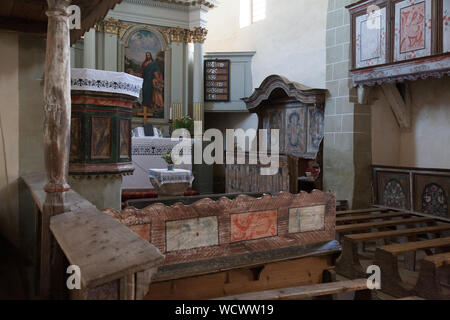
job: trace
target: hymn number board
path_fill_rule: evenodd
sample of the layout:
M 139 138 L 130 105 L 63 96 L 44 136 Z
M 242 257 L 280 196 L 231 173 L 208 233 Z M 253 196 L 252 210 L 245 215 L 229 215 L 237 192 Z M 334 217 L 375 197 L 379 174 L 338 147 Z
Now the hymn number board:
M 205 101 L 210 102 L 228 102 L 230 98 L 230 60 L 205 60 Z

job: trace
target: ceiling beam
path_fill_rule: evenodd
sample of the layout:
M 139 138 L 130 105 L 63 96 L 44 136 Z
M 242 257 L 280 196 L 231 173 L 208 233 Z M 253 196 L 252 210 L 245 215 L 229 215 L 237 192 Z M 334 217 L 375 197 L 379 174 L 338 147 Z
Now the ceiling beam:
M 0 16 L 0 29 L 23 32 L 28 33 L 45 34 L 47 30 L 47 21 L 42 21 L 30 20 L 21 18 Z

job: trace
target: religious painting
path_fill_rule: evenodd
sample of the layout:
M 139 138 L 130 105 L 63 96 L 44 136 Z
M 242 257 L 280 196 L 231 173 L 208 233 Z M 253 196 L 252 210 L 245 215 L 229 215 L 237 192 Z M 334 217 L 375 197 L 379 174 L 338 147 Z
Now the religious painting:
M 91 150 L 91 159 L 111 159 L 111 118 L 101 117 L 92 117 L 92 127 Z
M 160 119 L 164 119 L 165 115 L 164 108 L 164 103 L 165 55 L 163 43 L 153 30 L 146 29 L 139 29 L 131 36 L 125 49 L 124 64 L 124 71 L 132 75 L 143 78 L 142 94 L 139 105 L 141 112 L 148 113 L 151 118 Z
M 80 159 L 81 151 L 81 118 L 79 117 L 72 117 L 71 120 L 71 131 L 70 129 L 71 134 L 70 139 L 71 143 L 70 148 L 70 153 L 69 160 L 71 161 L 75 161 Z
M 306 108 L 297 108 L 293 109 L 288 109 L 286 112 L 286 151 L 290 154 L 296 155 L 300 155 L 306 152 L 306 128 L 307 130 L 306 121 Z
M 323 112 L 316 108 L 312 107 L 309 110 L 309 127 L 308 142 L 307 149 L 308 153 L 316 153 L 319 151 L 320 145 L 323 139 L 324 135 L 324 116 Z
M 414 211 L 416 211 L 448 218 L 450 217 L 449 207 L 450 203 L 449 201 L 450 187 L 450 177 L 442 175 L 420 174 L 414 174 Z
M 264 211 L 235 214 L 231 215 L 231 241 L 234 242 L 257 239 L 275 236 L 277 235 L 277 210 L 272 210 L 268 211 Z
M 443 27 L 442 25 L 443 31 L 443 52 L 450 52 L 450 0 L 444 0 L 443 3 L 442 21 Z
M 356 53 L 355 67 L 360 68 L 387 63 L 386 44 L 386 27 L 387 23 L 386 12 L 386 6 L 378 8 L 379 7 L 374 7 L 371 11 L 369 7 L 368 13 L 363 14 L 355 17 L 355 47 Z
M 120 119 L 120 158 L 123 159 L 127 159 L 131 157 L 130 136 L 130 120 L 126 119 Z
M 432 39 L 432 0 L 403 0 L 405 1 L 400 1 L 395 4 L 395 19 L 394 52 L 394 57 L 395 61 L 399 61 L 416 58 L 424 56 L 431 55 Z

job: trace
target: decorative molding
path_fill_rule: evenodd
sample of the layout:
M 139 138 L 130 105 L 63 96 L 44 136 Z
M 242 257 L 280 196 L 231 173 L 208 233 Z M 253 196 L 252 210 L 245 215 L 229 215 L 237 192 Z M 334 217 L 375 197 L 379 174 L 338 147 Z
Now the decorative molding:
M 177 42 L 184 43 L 188 43 L 192 41 L 192 31 L 190 30 L 179 27 L 172 27 L 168 28 L 159 28 L 158 31 L 159 31 L 163 34 L 165 38 L 167 43 Z
M 208 30 L 204 28 L 200 27 L 195 27 L 192 32 L 192 41 L 195 43 L 204 43 L 205 40 L 208 33 Z
M 416 59 L 398 63 L 390 64 L 351 71 L 354 86 L 368 85 L 366 86 L 380 85 L 384 83 L 389 83 L 402 82 L 406 80 L 413 81 L 420 79 L 435 78 L 441 78 L 447 75 L 450 75 L 450 53 L 437 56 Z
M 313 89 L 296 82 L 292 82 L 283 76 L 275 75 L 271 75 L 264 80 L 259 88 L 257 88 L 249 98 L 245 98 L 241 99 L 246 103 L 249 112 L 254 112 L 263 102 L 269 98 L 272 93 L 277 89 L 282 89 L 288 97 L 297 99 L 299 101 L 306 104 L 314 104 L 321 108 L 322 108 L 325 101 L 325 98 L 327 91 L 326 89 Z
M 102 22 L 102 24 L 97 24 L 94 26 L 96 30 L 96 31 L 100 32 L 102 31 L 106 33 L 115 35 L 119 35 L 121 39 L 129 28 L 130 29 L 133 25 L 124 23 L 121 21 L 117 19 L 111 18 L 105 18 Z

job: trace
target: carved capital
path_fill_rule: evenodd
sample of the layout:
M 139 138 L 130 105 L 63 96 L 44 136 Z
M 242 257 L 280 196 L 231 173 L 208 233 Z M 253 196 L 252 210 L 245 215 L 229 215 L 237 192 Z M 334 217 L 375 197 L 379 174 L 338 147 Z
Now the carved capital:
M 180 27 L 175 27 L 171 28 L 162 28 L 158 29 L 164 36 L 167 42 L 167 43 L 178 42 L 184 43 L 188 43 L 192 41 L 192 31 L 187 29 L 184 29 Z
M 204 28 L 199 27 L 195 27 L 192 31 L 192 41 L 195 43 L 204 43 L 205 40 L 208 33 L 208 30 Z
M 121 24 L 120 21 L 112 18 L 105 18 L 103 21 L 103 31 L 106 33 L 113 34 L 117 35 L 119 33 L 120 25 Z

